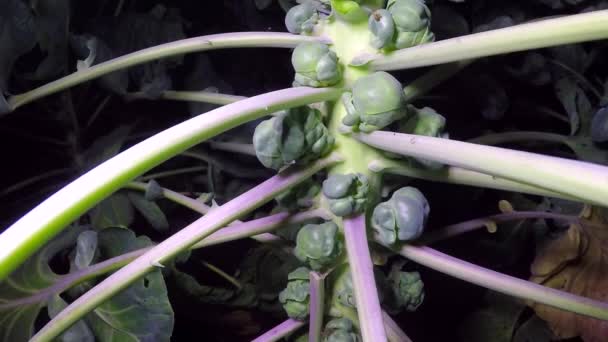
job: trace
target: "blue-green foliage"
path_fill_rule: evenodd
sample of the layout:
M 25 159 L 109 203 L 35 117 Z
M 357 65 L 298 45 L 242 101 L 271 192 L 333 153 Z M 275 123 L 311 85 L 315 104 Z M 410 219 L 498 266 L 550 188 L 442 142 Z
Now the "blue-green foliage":
M 288 281 L 287 286 L 279 295 L 279 300 L 282 304 L 288 316 L 291 318 L 299 320 L 303 320 L 307 318 L 309 314 L 310 287 L 309 276 L 310 270 L 305 267 L 301 267 L 288 274 Z

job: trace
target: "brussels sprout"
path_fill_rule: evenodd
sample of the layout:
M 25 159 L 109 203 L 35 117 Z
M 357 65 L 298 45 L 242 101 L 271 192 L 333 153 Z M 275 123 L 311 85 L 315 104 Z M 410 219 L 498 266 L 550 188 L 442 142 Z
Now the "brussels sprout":
M 311 3 L 305 2 L 305 3 L 292 7 L 287 13 L 285 19 L 285 24 L 289 32 L 294 34 L 307 33 L 312 33 L 314 26 L 318 20 L 318 14 L 314 7 Z
M 445 117 L 438 113 L 433 109 L 429 107 L 425 107 L 420 110 L 412 105 L 407 105 L 409 117 L 400 123 L 400 131 L 406 133 L 434 137 L 447 137 L 447 133 L 444 132 L 446 121 Z M 413 158 L 416 162 L 429 169 L 438 169 L 443 167 L 444 165 L 440 163 L 426 159 L 418 158 Z
M 347 307 L 356 308 L 356 303 L 352 279 L 351 271 L 347 264 L 344 264 L 337 268 L 332 273 L 332 277 L 334 300 L 341 305 Z M 381 303 L 384 299 L 387 286 L 385 275 L 379 269 L 374 267 L 374 277 L 376 282 L 377 294 Z
M 591 135 L 592 141 L 598 143 L 602 143 L 608 141 L 608 107 L 603 107 L 598 110 L 593 117 L 591 124 Z
M 313 181 L 312 179 L 308 179 L 299 185 L 291 188 L 288 190 L 276 196 L 275 198 L 279 206 L 288 210 L 289 211 L 295 211 L 308 208 L 312 206 L 314 198 L 320 191 L 320 187 L 317 182 Z
M 342 76 L 341 68 L 338 63 L 338 59 L 336 53 L 331 51 L 327 45 L 317 42 L 305 42 L 298 45 L 293 52 L 291 61 L 296 73 L 295 75 L 294 86 L 300 86 L 323 87 L 334 85 L 340 81 Z
M 369 132 L 386 127 L 393 122 L 404 117 L 408 114 L 405 101 L 405 97 L 400 82 L 386 72 L 376 72 L 372 74 L 362 77 L 355 82 L 352 89 L 352 93 L 345 93 L 342 97 L 342 101 L 348 114 L 343 118 L 342 123 L 364 132 Z
M 298 162 L 306 163 L 316 159 L 328 153 L 333 147 L 334 139 L 323 124 L 320 111 L 304 106 L 281 112 L 272 118 L 262 122 L 256 127 L 253 138 L 253 144 L 258 158 L 264 166 L 277 170 L 287 165 Z
M 332 222 L 327 222 L 319 225 L 313 224 L 307 224 L 298 232 L 294 254 L 300 260 L 310 265 L 313 270 L 319 270 L 333 264 L 341 254 L 343 249 L 343 244 L 339 232 L 338 226 Z
M 368 23 L 369 28 L 372 34 L 371 45 L 376 48 L 380 49 L 391 44 L 395 33 L 395 26 L 394 21 L 390 12 L 384 9 L 379 9 L 381 10 L 374 11 L 370 17 Z
M 362 212 L 365 208 L 369 186 L 367 178 L 362 174 L 332 174 L 322 183 L 322 190 L 329 203 L 330 209 L 336 216 L 346 216 Z
M 339 319 L 334 319 L 328 322 L 327 323 L 324 330 L 324 342 L 357 342 L 361 341 L 361 337 L 356 333 L 352 321 L 346 318 L 337 318 Z
M 375 48 L 389 50 L 406 48 L 433 41 L 435 37 L 430 30 L 430 20 L 431 14 L 429 9 L 423 0 L 389 0 L 387 6 L 386 10 L 376 10 L 369 18 L 368 25 L 373 37 L 371 43 Z
M 399 313 L 404 309 L 411 312 L 416 310 L 422 303 L 425 297 L 424 284 L 422 281 L 418 272 L 405 272 L 400 270 L 404 262 L 397 262 L 392 268 L 387 278 L 387 287 L 386 300 L 382 303 L 388 313 L 395 315 Z
M 428 202 L 422 193 L 414 187 L 404 187 L 394 192 L 392 196 L 388 201 L 378 204 L 375 208 L 372 215 L 372 228 L 377 239 L 384 244 L 393 244 L 399 241 L 408 241 L 418 238 L 422 233 L 426 223 L 430 210 Z
M 286 288 L 279 293 L 279 299 L 289 317 L 298 320 L 302 320 L 306 319 L 309 313 L 309 295 L 310 291 L 309 274 L 310 270 L 305 267 L 300 267 L 288 274 L 288 283 Z

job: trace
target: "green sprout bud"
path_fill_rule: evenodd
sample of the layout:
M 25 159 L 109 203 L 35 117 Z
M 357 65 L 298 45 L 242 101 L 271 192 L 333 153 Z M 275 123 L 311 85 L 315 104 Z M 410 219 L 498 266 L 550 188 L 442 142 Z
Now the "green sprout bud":
M 313 205 L 314 199 L 321 189 L 318 183 L 310 179 L 308 179 L 302 183 L 276 196 L 275 199 L 280 207 L 286 209 L 291 212 L 309 208 Z
M 342 123 L 364 132 L 369 132 L 386 127 L 393 122 L 402 118 L 408 114 L 405 101 L 405 96 L 403 92 L 401 83 L 391 75 L 385 72 L 376 72 L 372 74 L 362 77 L 355 82 L 353 86 L 352 93 L 346 93 L 342 96 L 342 100 L 348 114 L 343 119 Z
M 424 285 L 418 272 L 405 272 L 400 270 L 405 262 L 396 262 L 393 266 L 387 278 L 386 293 L 386 299 L 383 303 L 384 308 L 389 314 L 394 315 L 398 314 L 404 309 L 411 312 L 415 311 L 423 303 L 425 295 Z
M 310 270 L 305 267 L 300 267 L 288 274 L 288 280 L 287 287 L 279 293 L 279 300 L 282 304 L 286 312 L 289 317 L 298 320 L 305 320 L 309 314 L 309 297 L 310 291 L 309 274 Z
M 294 251 L 295 256 L 300 260 L 307 263 L 314 270 L 319 270 L 332 265 L 342 253 L 343 245 L 338 226 L 332 222 L 327 222 L 319 225 L 311 224 L 307 224 L 299 231 L 297 236 L 296 247 Z
M 323 193 L 328 200 L 331 212 L 338 216 L 346 216 L 362 212 L 364 211 L 367 200 L 367 196 L 369 189 L 368 179 L 362 174 L 332 174 L 323 182 L 322 189 Z
M 294 86 L 326 87 L 334 85 L 340 81 L 342 76 L 341 68 L 338 63 L 338 59 L 336 53 L 331 51 L 327 45 L 317 42 L 306 42 L 298 45 L 294 50 L 292 56 L 292 64 L 296 73 L 295 75 Z
M 376 48 L 388 50 L 408 48 L 417 45 L 433 41 L 435 39 L 434 35 L 430 30 L 430 20 L 431 14 L 429 9 L 423 0 L 389 0 L 386 9 L 373 12 L 368 23 L 371 32 L 373 36 L 371 43 Z
M 447 119 L 430 107 L 425 107 L 421 109 L 418 109 L 412 105 L 407 106 L 409 114 L 408 118 L 400 123 L 400 131 L 404 133 L 435 137 L 447 138 L 448 134 L 444 132 Z M 426 159 L 418 158 L 413 158 L 416 162 L 429 169 L 439 169 L 445 166 L 444 164 Z
M 285 19 L 285 24 L 289 32 L 294 34 L 307 33 L 311 33 L 313 29 L 319 18 L 317 13 L 314 7 L 311 3 L 306 2 L 302 4 L 292 7 L 287 13 Z
M 329 321 L 326 325 L 324 330 L 324 334 L 325 338 L 322 340 L 325 342 L 357 342 L 361 341 L 361 337 L 356 333 L 352 321 L 346 318 L 338 318 Z
M 396 243 L 398 241 L 409 241 L 418 238 L 423 232 L 430 210 L 428 202 L 422 193 L 414 187 L 404 187 L 394 192 L 392 196 L 388 201 L 378 204 L 375 208 L 372 215 L 372 228 L 376 237 L 381 243 L 389 245 Z
M 305 106 L 290 109 L 279 113 L 275 116 L 262 122 L 256 127 L 253 138 L 253 144 L 258 158 L 264 166 L 277 170 L 285 166 L 296 163 L 307 163 L 322 157 L 332 149 L 335 140 L 324 125 L 319 111 Z

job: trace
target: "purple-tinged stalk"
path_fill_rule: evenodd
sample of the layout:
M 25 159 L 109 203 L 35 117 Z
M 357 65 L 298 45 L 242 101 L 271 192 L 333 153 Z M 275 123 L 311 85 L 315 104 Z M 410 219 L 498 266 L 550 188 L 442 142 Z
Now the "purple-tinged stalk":
M 19 107 L 36 100 L 74 86 L 94 79 L 118 70 L 124 69 L 158 59 L 184 54 L 211 50 L 235 48 L 259 48 L 263 47 L 286 48 L 295 48 L 299 43 L 323 40 L 318 37 L 311 37 L 275 32 L 239 32 L 235 33 L 225 33 L 189 38 L 159 45 L 138 51 L 86 68 L 22 94 L 11 96 L 8 100 L 9 111 L 12 111 Z
M 104 280 L 73 302 L 43 327 L 30 341 L 48 341 L 55 338 L 86 314 L 102 303 L 128 286 L 133 282 L 195 244 L 231 222 L 271 200 L 280 193 L 300 183 L 322 169 L 341 161 L 337 155 L 333 154 L 323 159 L 319 160 L 307 167 L 301 167 L 289 168 L 221 206 L 213 209 L 203 217 L 189 225 L 153 248 Z
M 540 303 L 564 310 L 603 320 L 608 320 L 608 303 L 603 302 L 579 296 L 547 287 L 534 283 L 496 272 L 450 256 L 428 247 L 409 245 L 402 245 L 397 252 L 401 255 L 415 262 L 440 272 L 471 283 L 505 294 L 531 301 Z
M 354 217 L 347 217 L 343 219 L 343 228 L 351 274 L 353 283 L 355 298 L 361 333 L 364 341 L 387 341 L 383 320 L 374 273 L 367 237 L 365 215 L 359 215 Z
M 275 230 L 285 225 L 304 223 L 315 218 L 329 219 L 327 212 L 321 208 L 290 215 L 285 212 L 232 225 L 221 229 L 194 245 L 191 249 L 197 249 L 245 238 L 253 238 L 260 242 L 273 242 L 277 239 L 285 241 L 273 235 L 267 236 L 263 233 Z M 147 247 L 111 258 L 77 271 L 61 276 L 53 285 L 39 291 L 31 296 L 0 304 L 0 310 L 12 307 L 21 306 L 30 303 L 44 303 L 54 295 L 60 294 L 70 288 L 83 282 L 117 270 L 145 253 L 153 247 Z
M 271 342 L 278 341 L 294 332 L 305 325 L 305 322 L 300 321 L 290 318 L 268 331 L 262 335 L 251 341 L 254 342 Z
M 399 50 L 387 55 L 380 55 L 371 57 L 371 68 L 375 70 L 398 70 L 439 64 L 482 57 L 546 47 L 597 40 L 608 38 L 608 9 L 581 14 L 571 15 L 552 19 L 548 19 L 512 26 L 505 28 L 482 32 L 420 45 L 406 49 Z M 364 61 L 370 60 L 370 56 L 362 56 Z
M 201 142 L 242 124 L 280 110 L 312 103 L 335 99 L 340 96 L 343 90 L 327 88 L 319 89 L 300 87 L 280 90 L 253 97 L 215 109 L 174 126 L 143 141 L 101 164 L 66 186 L 36 207 L 3 232 L 0 236 L 0 280 L 4 279 L 26 259 L 59 232 L 95 205 L 128 182 L 166 160 L 184 151 Z
M 590 163 L 495 147 L 479 145 L 447 139 L 382 131 L 378 131 L 368 134 L 352 134 L 359 140 L 371 146 L 387 151 L 408 156 L 427 159 L 521 182 L 551 190 L 577 198 L 581 201 L 608 206 L 608 167 Z
M 485 227 L 489 223 L 500 223 L 519 220 L 534 219 L 551 219 L 589 227 L 601 227 L 589 221 L 576 216 L 537 211 L 515 211 L 513 212 L 505 213 L 493 215 L 466 221 L 446 226 L 440 229 L 431 231 L 423 236 L 415 243 L 425 245 L 430 244 Z
M 389 314 L 382 310 L 382 314 L 384 322 L 385 329 L 387 336 L 389 342 L 413 342 L 392 318 L 391 318 Z
M 323 322 L 325 302 L 325 288 L 324 284 L 325 276 L 312 270 L 309 274 L 310 285 L 309 316 L 309 341 L 321 341 L 321 335 L 323 328 Z

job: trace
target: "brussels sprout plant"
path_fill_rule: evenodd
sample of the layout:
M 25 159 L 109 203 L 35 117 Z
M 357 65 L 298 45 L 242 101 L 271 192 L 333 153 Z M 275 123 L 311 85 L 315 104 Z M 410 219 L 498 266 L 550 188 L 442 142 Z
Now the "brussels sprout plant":
M 286 29 L 213 34 L 186 38 L 175 12 L 160 6 L 141 17 L 134 14 L 121 22 L 122 0 L 107 28 L 71 35 L 69 23 L 57 24 L 49 13 L 63 13 L 46 1 L 10 0 L 0 7 L 0 19 L 26 18 L 18 22 L 0 21 L 0 46 L 12 56 L 0 59 L 0 113 L 5 121 L 55 94 L 69 97 L 77 87 L 99 87 L 124 102 L 173 100 L 214 105 L 143 140 L 124 127 L 94 141 L 92 151 L 78 155 L 73 164 L 79 174 L 0 233 L 0 336 L 7 341 L 150 341 L 170 341 L 175 321 L 169 297 L 173 291 L 192 296 L 202 303 L 260 310 L 284 321 L 266 332 L 258 332 L 255 341 L 299 340 L 318 341 L 411 341 L 400 319 L 414 316 L 434 294 L 425 279 L 426 268 L 534 304 L 602 322 L 608 319 L 608 298 L 592 298 L 511 276 L 444 254 L 428 245 L 484 226 L 493 232 L 499 223 L 549 220 L 593 226 L 591 219 L 542 209 L 518 212 L 503 202 L 502 214 L 436 229 L 427 226 L 445 221 L 440 215 L 477 201 L 473 196 L 450 202 L 442 196 L 429 196 L 422 180 L 504 191 L 528 205 L 535 199 L 583 204 L 588 208 L 608 207 L 608 161 L 603 150 L 608 135 L 607 84 L 584 76 L 598 53 L 584 53 L 571 47 L 608 39 L 608 10 L 588 10 L 545 18 L 519 17 L 516 12 L 503 13 L 511 24 L 493 27 L 478 12 L 476 33 L 444 39 L 432 33 L 434 3 L 417 0 L 316 0 L 243 2 L 232 5 L 250 21 L 259 12 L 271 7 L 283 14 Z M 497 105 L 491 89 L 474 88 L 473 100 L 448 107 L 431 91 L 451 79 L 465 90 L 467 69 L 505 63 L 503 54 L 521 54 L 525 65 L 508 65 L 500 76 L 486 76 L 491 84 L 501 84 L 491 77 L 515 77 L 522 85 L 532 78 L 532 89 L 552 85 L 565 116 L 549 108 L 539 111 L 569 124 L 570 135 L 528 132 L 492 133 L 467 142 L 461 137 L 481 124 L 453 125 L 456 110 L 470 111 L 468 102 L 501 107 L 491 121 L 504 120 L 517 104 L 504 96 L 514 89 L 499 89 L 504 101 Z M 206 70 L 205 51 L 244 48 L 290 48 L 292 71 L 284 88 L 247 97 L 232 95 L 218 71 L 204 71 L 183 84 L 189 91 L 170 90 L 181 86 L 169 76 L 184 54 L 201 53 L 200 66 Z M 46 32 L 64 32 L 63 46 L 72 46 L 78 60 L 73 72 L 25 92 L 10 94 L 11 73 L 37 42 L 47 56 L 43 63 L 57 63 L 29 76 L 39 81 L 70 63 Z M 233 275 L 193 251 L 249 239 L 261 246 L 243 259 Z M 491 146 L 502 143 L 531 141 L 565 145 L 575 153 L 538 153 Z M 149 174 L 150 169 L 173 162 L 177 156 L 203 161 L 205 166 L 175 168 Z M 228 288 L 202 282 L 192 263 L 231 284 Z M 130 28 L 136 48 L 121 42 L 121 34 L 111 33 L 113 27 Z M 187 183 L 164 180 L 202 173 L 184 192 L 171 190 Z M 68 138 L 70 145 L 83 137 L 78 118 L 71 115 L 75 133 Z M 136 224 L 153 228 L 149 238 L 131 230 Z M 63 274 L 50 266 L 60 259 L 69 261 Z M 170 217 L 165 213 L 184 209 L 197 213 L 194 220 L 180 211 Z M 579 4 L 566 1 L 557 8 L 578 9 Z M 136 33 L 144 26 L 157 33 Z M 535 233 L 539 242 L 551 234 Z

